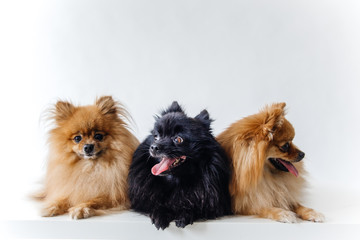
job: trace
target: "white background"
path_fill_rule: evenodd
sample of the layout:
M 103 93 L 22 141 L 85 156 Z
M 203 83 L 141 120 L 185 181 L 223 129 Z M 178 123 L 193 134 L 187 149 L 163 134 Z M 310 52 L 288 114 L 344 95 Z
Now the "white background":
M 218 134 L 233 122 L 245 116 L 255 113 L 266 104 L 285 100 L 288 107 L 288 118 L 294 125 L 296 132 L 295 142 L 306 154 L 306 162 L 310 183 L 319 182 L 331 188 L 337 186 L 359 190 L 360 103 L 360 2 L 356 0 L 300 0 L 202 1 L 198 0 L 178 1 L 128 1 L 4 1 L 0 3 L 0 93 L 1 159 L 0 176 L 1 188 L 8 197 L 21 196 L 33 190 L 30 186 L 43 176 L 46 156 L 46 126 L 41 117 L 46 109 L 60 99 L 70 100 L 77 104 L 92 104 L 96 96 L 112 95 L 126 105 L 136 122 L 135 135 L 142 141 L 153 125 L 153 115 L 169 105 L 174 100 L 178 100 L 192 117 L 206 107 L 214 120 L 213 127 L 214 133 Z

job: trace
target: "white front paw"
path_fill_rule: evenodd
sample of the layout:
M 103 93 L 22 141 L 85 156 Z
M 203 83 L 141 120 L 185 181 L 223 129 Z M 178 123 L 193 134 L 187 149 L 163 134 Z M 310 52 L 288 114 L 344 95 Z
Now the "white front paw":
M 325 220 L 325 216 L 321 213 L 317 212 L 314 210 L 310 212 L 309 212 L 307 216 L 307 220 L 306 218 L 305 220 L 316 222 L 324 222 Z
M 285 210 L 280 213 L 279 214 L 279 219 L 278 217 L 277 221 L 285 223 L 296 223 L 298 222 L 297 217 L 297 215 L 293 212 L 289 211 L 285 211 Z
M 88 218 L 94 215 L 94 210 L 90 208 L 86 207 L 72 207 L 69 211 L 69 213 L 72 219 L 79 219 Z

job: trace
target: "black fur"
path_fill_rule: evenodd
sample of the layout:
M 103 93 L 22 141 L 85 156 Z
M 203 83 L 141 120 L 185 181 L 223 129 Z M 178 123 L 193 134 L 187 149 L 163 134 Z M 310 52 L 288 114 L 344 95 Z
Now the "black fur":
M 157 117 L 153 131 L 137 149 L 134 154 L 129 174 L 129 193 L 132 209 L 150 216 L 153 224 L 158 228 L 165 229 L 174 220 L 177 227 L 183 227 L 197 220 L 212 219 L 226 215 L 231 214 L 230 198 L 228 190 L 229 178 L 229 163 L 223 150 L 211 133 L 210 125 L 211 121 L 208 112 L 204 110 L 194 118 L 187 117 L 176 101 L 169 108 L 162 112 L 161 116 Z M 174 158 L 186 155 L 186 160 L 181 164 L 165 172 L 159 176 L 152 175 L 151 168 L 160 162 L 162 156 Z M 180 144 L 176 144 L 173 139 L 179 135 L 184 141 Z M 150 155 L 150 147 L 155 144 L 158 148 L 152 151 Z

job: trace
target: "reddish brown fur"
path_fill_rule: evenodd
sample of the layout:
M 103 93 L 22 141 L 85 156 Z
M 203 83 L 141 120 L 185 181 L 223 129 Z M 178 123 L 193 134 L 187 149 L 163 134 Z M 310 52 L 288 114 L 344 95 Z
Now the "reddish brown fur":
M 51 116 L 56 126 L 50 131 L 49 142 L 50 149 L 44 191 L 41 196 L 44 203 L 43 216 L 53 216 L 69 212 L 72 218 L 76 219 L 89 217 L 98 214 L 100 209 L 114 208 L 125 209 L 129 208 L 130 204 L 127 194 L 127 177 L 132 155 L 139 143 L 129 130 L 124 120 L 128 118 L 128 114 L 124 108 L 109 96 L 105 96 L 97 99 L 94 105 L 77 107 L 68 102 L 59 101 L 51 112 Z M 84 144 L 94 144 L 97 155 L 87 159 L 82 156 Z M 104 134 L 104 138 L 101 142 L 94 139 L 94 132 Z M 82 135 L 82 141 L 77 143 L 73 140 L 76 135 Z
M 268 218 L 283 222 L 295 222 L 297 216 L 303 219 L 318 222 L 323 221 L 323 216 L 313 210 L 301 206 L 299 202 L 305 185 L 305 177 L 306 173 L 303 166 L 303 162 L 294 162 L 300 151 L 292 142 L 295 135 L 294 127 L 285 119 L 285 103 L 278 103 L 266 107 L 258 113 L 242 119 L 234 123 L 222 133 L 217 138 L 231 160 L 232 174 L 231 182 L 229 187 L 232 200 L 232 208 L 235 214 L 256 215 L 260 217 Z M 299 176 L 295 177 L 291 173 L 278 170 L 270 163 L 269 158 L 280 158 L 292 162 L 299 172 Z M 290 150 L 284 153 L 278 148 L 288 142 L 290 143 Z

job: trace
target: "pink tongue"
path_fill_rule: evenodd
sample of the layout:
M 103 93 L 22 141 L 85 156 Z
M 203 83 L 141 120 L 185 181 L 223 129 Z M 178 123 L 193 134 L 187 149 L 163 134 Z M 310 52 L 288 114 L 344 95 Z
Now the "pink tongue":
M 170 166 L 174 163 L 176 159 L 167 158 L 163 157 L 165 158 L 162 158 L 161 162 L 153 166 L 151 170 L 152 174 L 156 176 L 162 173 L 163 172 L 168 170 Z
M 290 172 L 295 176 L 297 177 L 298 176 L 298 172 L 297 170 L 290 162 L 284 161 L 278 158 L 277 160 L 281 162 L 289 171 Z

